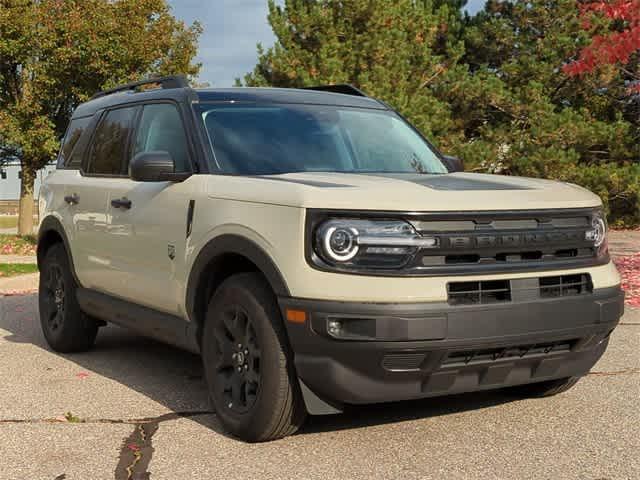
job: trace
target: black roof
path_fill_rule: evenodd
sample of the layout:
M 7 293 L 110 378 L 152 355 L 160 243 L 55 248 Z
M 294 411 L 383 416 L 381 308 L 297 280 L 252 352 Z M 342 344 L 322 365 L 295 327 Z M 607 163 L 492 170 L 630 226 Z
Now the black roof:
M 115 106 L 146 101 L 168 99 L 179 101 L 187 100 L 205 102 L 227 102 L 232 101 L 258 103 L 287 103 L 329 105 L 368 108 L 384 110 L 388 108 L 379 101 L 369 97 L 308 89 L 270 88 L 237 87 L 233 88 L 206 89 L 174 88 L 157 89 L 140 92 L 129 90 L 99 96 L 79 106 L 73 114 L 74 118 L 89 116 L 99 110 Z

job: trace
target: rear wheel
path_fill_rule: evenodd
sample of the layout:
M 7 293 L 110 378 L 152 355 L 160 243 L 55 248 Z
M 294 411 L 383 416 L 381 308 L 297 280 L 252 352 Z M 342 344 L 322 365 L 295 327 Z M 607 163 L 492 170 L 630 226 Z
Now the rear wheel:
M 525 398 L 539 398 L 551 396 L 567 391 L 575 385 L 580 379 L 580 377 L 570 377 L 560 379 L 522 385 L 511 387 L 508 390 L 512 395 Z
M 48 249 L 42 261 L 39 282 L 39 304 L 40 320 L 45 339 L 53 350 L 64 353 L 86 351 L 94 345 L 98 329 L 98 322 L 81 311 L 76 296 L 77 285 L 71 270 L 66 250 L 62 244 L 55 244 Z
M 302 400 L 277 302 L 269 286 L 262 276 L 256 273 L 234 275 L 220 286 L 210 301 L 202 341 L 202 354 L 209 391 L 216 413 L 226 429 L 243 440 L 254 442 L 272 440 L 284 437 L 295 432 L 303 422 L 306 414 Z

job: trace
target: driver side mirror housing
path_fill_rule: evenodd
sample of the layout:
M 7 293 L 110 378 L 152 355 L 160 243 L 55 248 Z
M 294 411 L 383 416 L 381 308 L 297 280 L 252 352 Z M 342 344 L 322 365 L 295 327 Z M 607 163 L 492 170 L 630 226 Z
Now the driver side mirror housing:
M 464 171 L 464 165 L 462 160 L 458 157 L 446 155 L 442 155 L 442 159 L 443 163 L 446 167 L 449 173 L 462 172 Z
M 175 163 L 169 152 L 163 151 L 151 151 L 147 152 L 142 152 L 136 155 L 132 160 L 130 166 L 130 176 L 132 180 L 142 182 L 155 182 L 170 181 L 177 182 L 182 181 L 189 177 L 192 173 L 175 173 Z

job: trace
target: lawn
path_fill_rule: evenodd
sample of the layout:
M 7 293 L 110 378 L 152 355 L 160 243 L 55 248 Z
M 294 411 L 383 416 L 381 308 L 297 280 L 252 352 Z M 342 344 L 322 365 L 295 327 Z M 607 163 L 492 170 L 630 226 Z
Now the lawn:
M 0 255 L 35 255 L 35 248 L 36 240 L 34 236 L 27 236 L 19 237 L 15 235 L 0 235 Z
M 6 216 L 2 215 L 4 216 L 0 216 L 0 229 L 17 228 L 18 218 L 17 216 Z
M 38 270 L 37 265 L 33 264 L 0 264 L 0 278 L 4 278 L 11 277 L 24 274 L 36 273 Z

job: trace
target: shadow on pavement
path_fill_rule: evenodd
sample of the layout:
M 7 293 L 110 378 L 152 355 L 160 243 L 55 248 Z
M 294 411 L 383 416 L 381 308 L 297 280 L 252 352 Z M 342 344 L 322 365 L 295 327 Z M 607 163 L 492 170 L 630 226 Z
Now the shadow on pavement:
M 214 414 L 193 416 L 193 412 L 209 412 L 210 408 L 200 357 L 167 345 L 137 335 L 127 330 L 114 326 L 100 328 L 95 348 L 90 352 L 79 354 L 59 354 L 51 351 L 45 341 L 40 328 L 37 307 L 37 296 L 33 294 L 13 297 L 0 297 L 0 329 L 10 332 L 4 339 L 11 342 L 32 344 L 77 364 L 82 369 L 113 380 L 149 398 L 181 416 L 188 416 L 194 421 L 225 435 Z M 511 401 L 511 397 L 496 391 L 377 405 L 350 407 L 342 415 L 315 417 L 310 418 L 299 434 L 304 434 L 357 428 L 438 416 L 491 407 Z

